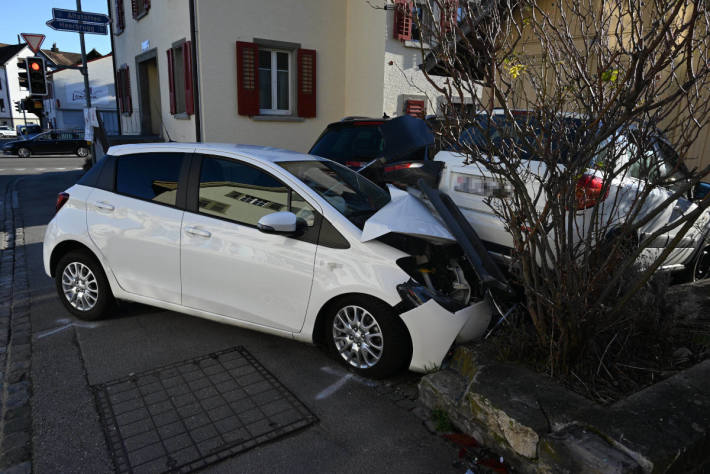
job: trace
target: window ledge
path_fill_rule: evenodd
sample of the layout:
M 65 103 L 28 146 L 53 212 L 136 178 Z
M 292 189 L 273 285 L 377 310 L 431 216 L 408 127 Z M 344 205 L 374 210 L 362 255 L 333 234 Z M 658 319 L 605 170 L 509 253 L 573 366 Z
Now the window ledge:
M 251 117 L 251 119 L 257 121 L 292 122 L 304 122 L 305 118 L 295 116 L 283 115 L 256 115 Z
M 403 40 L 403 45 L 408 48 L 421 49 L 430 50 L 431 46 L 427 43 L 422 44 L 419 40 L 405 40 L 404 42 Z
M 138 14 L 135 18 L 136 21 L 138 21 L 142 19 L 143 17 L 147 16 L 148 12 L 148 10 L 146 10 Z
M 173 114 L 173 118 L 179 120 L 190 120 L 190 115 L 184 112 L 182 113 Z

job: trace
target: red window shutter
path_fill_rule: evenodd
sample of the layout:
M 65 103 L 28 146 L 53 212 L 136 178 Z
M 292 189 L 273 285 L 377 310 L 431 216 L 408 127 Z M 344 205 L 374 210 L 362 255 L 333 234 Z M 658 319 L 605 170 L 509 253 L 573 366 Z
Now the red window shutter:
M 126 74 L 126 68 L 125 66 L 120 69 L 119 86 L 119 95 L 121 99 L 121 113 L 127 113 L 128 108 L 127 105 L 126 82 L 127 81 Z
M 123 103 L 123 89 L 122 85 L 123 81 L 122 76 L 122 68 L 120 68 L 116 71 L 115 84 L 115 92 L 118 103 L 119 113 L 123 113 L 124 106 Z
M 440 20 L 441 31 L 444 35 L 451 30 L 457 25 L 458 21 L 458 0 L 443 0 L 441 3 Z
M 297 55 L 298 75 L 298 83 L 297 87 L 298 93 L 297 99 L 298 115 L 300 117 L 308 118 L 316 116 L 316 51 L 307 49 L 298 49 Z
M 140 1 L 138 0 L 131 0 L 132 13 L 132 17 L 135 19 L 137 18 L 138 14 L 138 6 L 137 1 Z
M 412 25 L 413 19 L 412 15 L 413 5 L 413 0 L 395 0 L 393 35 L 394 38 L 400 40 L 411 40 L 412 36 Z
M 170 110 L 171 115 L 176 113 L 176 97 L 174 71 L 174 52 L 172 48 L 166 50 L 167 55 L 168 73 L 169 96 Z
M 132 101 L 130 83 L 130 78 L 129 67 L 125 66 L 124 76 L 125 78 L 125 99 L 124 97 L 125 105 L 125 111 L 128 115 L 132 115 Z
M 125 28 L 125 18 L 124 3 L 123 5 L 124 0 L 116 0 L 116 17 L 117 15 L 116 21 L 117 25 L 116 25 L 118 32 L 122 32 Z
M 419 118 L 423 118 L 425 115 L 425 100 L 406 100 L 406 108 L 405 113 L 408 115 Z
M 237 82 L 238 104 L 238 114 L 241 115 L 251 116 L 258 115 L 259 111 L 258 69 L 258 46 L 253 43 L 237 41 L 236 45 L 237 51 Z
M 191 41 L 186 41 L 183 46 L 184 81 L 185 87 L 184 93 L 185 95 L 185 112 L 189 115 L 194 114 L 194 93 L 192 69 L 192 60 Z

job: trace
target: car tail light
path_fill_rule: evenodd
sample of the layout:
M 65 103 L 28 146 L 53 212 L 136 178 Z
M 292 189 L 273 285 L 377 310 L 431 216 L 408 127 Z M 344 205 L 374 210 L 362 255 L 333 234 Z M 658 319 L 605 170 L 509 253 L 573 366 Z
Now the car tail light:
M 347 161 L 346 160 L 345 165 L 349 167 L 354 167 L 359 168 L 365 165 L 368 162 L 358 161 Z
M 56 209 L 55 213 L 59 211 L 68 200 L 70 196 L 67 192 L 62 192 L 57 195 L 56 205 L 55 208 Z
M 351 124 L 354 126 L 363 126 L 376 125 L 380 125 L 385 122 L 381 121 L 358 121 Z
M 405 169 L 415 168 L 419 168 L 423 166 L 423 163 L 419 162 L 410 162 L 406 163 L 400 163 L 384 167 L 384 172 L 391 172 L 400 170 Z
M 577 210 L 582 210 L 587 209 L 606 199 L 609 193 L 608 187 L 602 196 L 604 185 L 603 179 L 593 175 L 585 174 L 577 181 L 575 193 Z

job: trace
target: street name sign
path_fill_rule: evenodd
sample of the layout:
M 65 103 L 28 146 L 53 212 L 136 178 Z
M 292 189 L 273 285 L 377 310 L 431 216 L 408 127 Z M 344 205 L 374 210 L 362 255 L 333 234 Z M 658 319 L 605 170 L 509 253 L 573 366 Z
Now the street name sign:
M 85 33 L 98 34 L 106 35 L 108 33 L 107 26 L 101 24 L 79 23 L 74 21 L 70 21 L 55 19 L 53 19 L 46 22 L 47 26 L 55 30 Z
M 39 50 L 41 45 L 45 38 L 45 35 L 41 34 L 36 34 L 22 33 L 21 35 L 26 42 L 29 48 L 36 54 Z
M 69 10 L 57 8 L 52 8 L 53 15 L 53 19 L 58 20 L 75 21 L 79 21 L 87 23 L 92 23 L 105 25 L 109 23 L 110 20 L 108 16 L 104 14 L 72 10 Z

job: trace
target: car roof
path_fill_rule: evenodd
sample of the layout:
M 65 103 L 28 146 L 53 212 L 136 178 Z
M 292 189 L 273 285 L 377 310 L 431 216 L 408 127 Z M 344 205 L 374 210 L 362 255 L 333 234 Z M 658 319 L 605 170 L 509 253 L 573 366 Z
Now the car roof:
M 268 163 L 292 161 L 323 161 L 324 158 L 288 150 L 272 147 L 251 145 L 218 143 L 193 143 L 162 142 L 160 143 L 143 143 L 112 146 L 106 153 L 117 156 L 134 153 L 151 152 L 159 152 L 164 149 L 172 151 L 181 150 L 188 152 L 228 154 L 237 154 L 251 159 L 258 162 Z
M 387 119 L 381 118 L 375 118 L 356 116 L 352 116 L 350 117 L 346 117 L 339 121 L 328 124 L 326 128 L 338 127 L 356 124 L 379 125 L 387 121 Z

